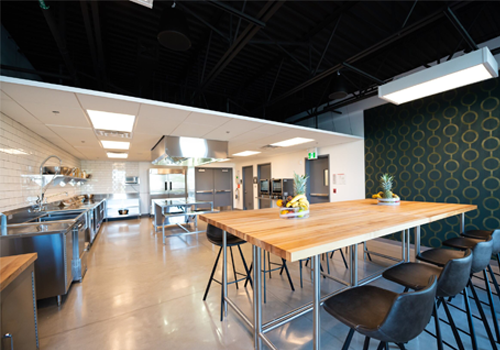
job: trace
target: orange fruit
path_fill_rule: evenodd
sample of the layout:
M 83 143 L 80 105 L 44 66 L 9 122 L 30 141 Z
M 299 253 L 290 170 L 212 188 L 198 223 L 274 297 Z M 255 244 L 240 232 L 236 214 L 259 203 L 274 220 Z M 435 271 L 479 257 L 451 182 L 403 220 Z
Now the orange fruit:
M 282 201 L 281 199 L 277 201 L 277 205 L 278 207 L 282 207 L 283 205 L 283 199 Z

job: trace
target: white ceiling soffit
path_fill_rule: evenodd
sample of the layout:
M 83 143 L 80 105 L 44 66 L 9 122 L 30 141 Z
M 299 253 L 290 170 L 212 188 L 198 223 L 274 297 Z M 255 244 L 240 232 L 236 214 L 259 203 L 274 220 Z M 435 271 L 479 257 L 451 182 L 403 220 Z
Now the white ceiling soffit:
M 102 148 L 99 140 L 131 141 L 128 161 L 150 161 L 150 150 L 163 135 L 197 137 L 215 140 L 228 141 L 230 154 L 248 150 L 259 151 L 263 153 L 248 158 L 293 152 L 312 147 L 319 147 L 362 140 L 361 137 L 269 121 L 226 113 L 114 94 L 44 83 L 28 80 L 0 76 L 0 93 L 1 102 L 0 111 L 60 147 L 79 158 L 93 160 L 107 160 L 106 152 Z M 86 109 L 136 115 L 136 120 L 130 140 L 111 136 L 105 137 L 96 135 L 87 114 Z M 284 148 L 269 150 L 260 148 L 266 145 L 299 136 L 314 139 L 315 142 Z

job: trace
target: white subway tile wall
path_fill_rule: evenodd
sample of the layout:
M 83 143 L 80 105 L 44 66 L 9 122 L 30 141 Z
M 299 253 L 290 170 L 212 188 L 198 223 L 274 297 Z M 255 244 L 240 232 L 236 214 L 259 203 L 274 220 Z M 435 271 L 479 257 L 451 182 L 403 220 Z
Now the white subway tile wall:
M 4 114 L 0 113 L 0 211 L 10 210 L 35 204 L 35 200 L 40 193 L 40 186 L 33 180 L 37 179 L 31 175 L 39 175 L 39 166 L 44 159 L 51 155 L 58 155 L 63 161 L 63 165 L 73 167 L 81 167 L 80 160 L 45 139 Z M 81 188 L 68 185 L 64 187 L 50 185 L 45 196 L 49 202 L 60 200 L 79 194 Z M 58 165 L 57 159 L 51 159 L 46 165 Z
M 139 176 L 139 162 L 102 161 L 93 161 L 81 160 L 81 168 L 89 174 L 91 174 L 91 178 L 82 187 L 82 193 L 87 194 L 131 193 L 136 193 L 140 192 L 140 185 L 124 185 L 126 175 L 127 176 Z

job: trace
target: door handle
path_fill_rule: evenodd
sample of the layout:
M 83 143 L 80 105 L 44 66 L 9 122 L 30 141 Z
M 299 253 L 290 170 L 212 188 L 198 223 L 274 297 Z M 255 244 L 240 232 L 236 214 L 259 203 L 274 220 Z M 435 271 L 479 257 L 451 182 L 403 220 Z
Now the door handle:
M 172 190 L 172 182 L 170 182 L 170 190 Z
M 329 195 L 330 194 L 318 193 L 312 193 L 309 195 L 316 197 L 328 197 Z
M 7 337 L 10 341 L 10 349 L 13 350 L 14 350 L 14 347 L 13 338 L 12 334 L 8 333 L 7 333 L 2 336 L 2 339 L 7 339 Z
M 165 186 L 165 191 L 168 191 L 168 183 L 167 182 L 163 183 L 165 184 L 164 188 Z
M 203 190 L 199 191 L 196 191 L 197 194 L 202 194 L 213 193 L 213 190 Z
M 215 192 L 220 193 L 227 193 L 232 191 L 230 190 L 218 190 Z

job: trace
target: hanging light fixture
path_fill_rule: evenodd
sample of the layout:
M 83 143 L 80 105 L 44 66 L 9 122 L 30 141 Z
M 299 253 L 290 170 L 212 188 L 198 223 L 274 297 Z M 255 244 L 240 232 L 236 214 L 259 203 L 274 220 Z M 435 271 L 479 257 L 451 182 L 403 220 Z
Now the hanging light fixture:
M 175 8 L 175 1 L 172 7 L 164 9 L 160 21 L 159 32 L 157 36 L 158 41 L 162 46 L 175 51 L 186 51 L 192 46 L 189 36 L 189 30 L 187 21 L 184 13 L 178 9 Z
M 339 100 L 344 98 L 347 97 L 348 93 L 347 88 L 347 84 L 345 79 L 340 73 L 340 71 L 337 71 L 337 76 L 333 81 L 330 88 L 330 92 L 329 96 L 328 96 L 330 100 Z
M 425 97 L 492 78 L 498 77 L 498 65 L 490 50 L 486 47 L 446 62 L 431 67 L 408 76 L 393 81 L 378 88 L 378 96 L 383 99 L 397 105 Z

